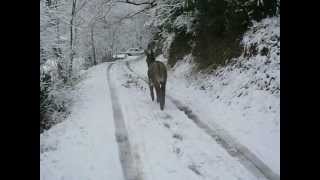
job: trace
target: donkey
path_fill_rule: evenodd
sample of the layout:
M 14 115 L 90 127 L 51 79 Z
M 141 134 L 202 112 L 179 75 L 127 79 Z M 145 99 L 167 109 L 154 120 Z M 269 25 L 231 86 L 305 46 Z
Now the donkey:
M 167 76 L 167 70 L 165 64 L 159 61 L 156 61 L 152 50 L 149 51 L 145 50 L 145 54 L 147 55 L 146 61 L 148 66 L 148 71 L 147 73 L 149 82 L 150 92 L 151 98 L 153 102 L 154 100 L 154 94 L 153 87 L 155 87 L 157 99 L 157 103 L 160 103 L 160 109 L 162 110 L 164 109 L 165 101 L 165 95 Z

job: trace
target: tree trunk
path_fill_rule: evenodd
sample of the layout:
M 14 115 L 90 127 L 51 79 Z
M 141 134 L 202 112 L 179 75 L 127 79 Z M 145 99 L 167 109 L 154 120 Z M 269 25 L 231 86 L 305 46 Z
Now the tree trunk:
M 115 42 L 116 38 L 116 33 L 117 29 L 116 29 L 112 31 L 112 36 L 111 49 L 112 54 L 118 53 L 114 51 Z
M 57 59 L 58 77 L 59 79 L 63 79 L 63 82 L 66 83 L 66 79 L 63 73 L 62 61 L 61 60 L 62 56 L 61 58 L 62 53 L 60 48 L 61 47 L 57 47 L 58 51 L 59 54 L 57 58 L 58 60 Z M 61 41 L 60 40 L 60 31 L 59 27 L 60 23 L 58 18 L 57 20 L 57 42 L 58 46 L 59 46 Z
M 95 24 L 93 24 L 91 28 L 91 41 L 92 47 L 93 61 L 94 65 L 97 65 L 96 56 L 95 46 L 94 39 L 94 28 Z
M 72 6 L 72 10 L 70 24 L 70 51 L 71 49 L 70 55 L 70 59 L 69 74 L 69 78 L 71 78 L 72 74 L 72 70 L 74 54 L 73 43 L 73 27 L 75 15 L 75 11 L 76 5 L 77 0 L 73 0 Z

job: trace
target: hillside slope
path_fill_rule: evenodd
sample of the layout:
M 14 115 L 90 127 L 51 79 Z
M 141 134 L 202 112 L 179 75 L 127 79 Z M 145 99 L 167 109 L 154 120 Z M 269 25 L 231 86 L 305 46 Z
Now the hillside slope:
M 211 72 L 197 72 L 191 56 L 187 56 L 176 64 L 169 72 L 167 87 L 170 94 L 191 106 L 193 110 L 201 116 L 209 125 L 214 126 L 219 125 L 240 142 L 250 149 L 269 166 L 275 172 L 280 174 L 280 17 L 274 17 L 272 18 L 267 18 L 258 23 L 256 22 L 245 34 L 242 40 L 244 47 L 243 54 L 238 58 L 232 59 L 227 66 L 219 68 Z M 147 68 L 146 64 L 143 60 L 132 63 L 132 68 L 144 76 Z M 158 60 L 167 62 L 168 60 L 159 55 Z

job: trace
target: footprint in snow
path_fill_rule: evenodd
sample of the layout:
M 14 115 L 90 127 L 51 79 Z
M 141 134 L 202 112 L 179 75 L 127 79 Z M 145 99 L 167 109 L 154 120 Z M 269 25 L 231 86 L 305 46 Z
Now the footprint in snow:
M 170 129 L 170 125 L 167 123 L 162 124 L 167 128 Z
M 194 164 L 190 164 L 192 165 L 188 165 L 188 168 L 191 170 L 196 174 L 200 176 L 202 176 L 201 171 L 200 173 L 199 168 L 201 167 Z
M 181 141 L 183 140 L 183 137 L 179 134 L 175 133 L 173 136 L 173 138 L 177 139 Z

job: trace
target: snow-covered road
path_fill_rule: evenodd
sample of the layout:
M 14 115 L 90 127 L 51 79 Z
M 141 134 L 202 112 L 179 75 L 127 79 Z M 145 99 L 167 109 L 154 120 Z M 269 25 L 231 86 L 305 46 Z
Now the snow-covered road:
M 129 134 L 128 138 L 132 149 L 135 153 L 134 158 L 140 163 L 136 163 L 141 170 L 143 179 L 157 180 L 168 179 L 215 179 L 219 178 L 232 179 L 258 179 L 256 175 L 263 178 L 257 174 L 253 174 L 244 167 L 239 161 L 228 154 L 227 151 L 214 140 L 204 131 L 191 121 L 185 113 L 177 108 L 176 105 L 169 100 L 167 102 L 165 111 L 161 111 L 156 103 L 151 101 L 146 83 L 128 70 L 123 61 L 115 64 L 110 70 L 111 78 L 116 89 L 124 116 L 125 124 Z
M 42 180 L 56 180 L 60 179 L 71 180 L 107 180 L 162 180 L 166 179 L 175 180 L 204 180 L 223 179 L 232 180 L 281 179 L 274 173 L 257 157 L 220 128 L 213 129 L 204 123 L 192 112 L 190 108 L 171 96 L 169 90 L 164 112 L 160 110 L 159 106 L 156 102 L 152 102 L 149 93 L 149 89 L 141 74 L 130 68 L 130 62 L 141 61 L 142 59 L 127 58 L 129 59 L 109 63 L 105 63 L 92 68 L 87 72 L 86 77 L 77 87 L 80 95 L 72 110 L 71 116 L 63 122 L 53 127 L 48 131 L 41 135 L 41 169 L 40 174 Z
M 232 156 L 238 159 L 240 163 L 259 179 L 265 179 L 263 178 L 272 179 L 280 179 L 280 176 L 277 174 L 265 163 L 250 150 L 245 146 L 239 142 L 236 138 L 232 137 L 231 135 L 215 122 L 211 120 L 211 126 L 204 121 L 199 118 L 200 116 L 194 113 L 191 107 L 184 104 L 179 100 L 177 98 L 173 97 L 170 90 L 167 94 L 167 99 L 173 103 L 179 110 L 183 111 L 188 118 L 189 122 L 191 119 L 196 125 L 210 136 L 220 145 Z M 143 59 L 138 58 L 134 61 L 126 61 L 127 68 L 139 78 L 147 83 L 145 73 L 140 73 L 147 70 L 145 67 L 141 67 L 141 63 L 144 63 Z M 132 68 L 130 64 L 134 64 L 132 65 L 136 68 Z M 132 69 L 137 69 L 137 73 L 135 70 Z M 202 115 L 201 118 L 205 118 Z

